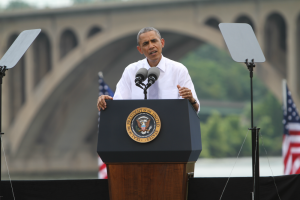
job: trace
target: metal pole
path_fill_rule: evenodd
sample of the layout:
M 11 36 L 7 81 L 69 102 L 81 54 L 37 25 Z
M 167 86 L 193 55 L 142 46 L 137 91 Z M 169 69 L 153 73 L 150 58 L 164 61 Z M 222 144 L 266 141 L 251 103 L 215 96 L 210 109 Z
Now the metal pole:
M 250 70 L 250 75 L 251 93 L 251 122 L 252 140 L 252 168 L 253 184 L 254 200 L 259 200 L 259 193 L 260 195 L 259 188 L 259 178 L 260 174 L 259 165 L 259 128 L 254 127 L 253 123 L 253 80 L 252 82 L 253 74 L 253 70 L 254 69 Z
M 251 142 L 255 144 L 256 151 L 255 152 L 255 163 L 253 168 L 255 169 L 254 185 L 254 189 L 255 193 L 254 192 L 255 200 L 259 200 L 260 198 L 259 196 L 260 192 L 259 187 L 260 183 L 259 179 L 260 175 L 259 160 L 259 129 L 255 127 L 256 128 L 252 130 L 252 135 L 254 135 L 256 139 Z
M 249 64 L 248 62 L 248 58 L 245 63 L 247 66 L 249 70 L 250 74 L 250 80 L 251 100 L 251 127 L 250 129 L 252 133 L 252 170 L 253 182 L 253 186 L 254 200 L 259 200 L 259 193 L 260 195 L 259 188 L 259 178 L 260 174 L 259 167 L 259 128 L 254 127 L 253 112 L 253 70 L 255 66 L 254 61 L 253 59 Z
M 253 129 L 254 128 L 253 125 L 253 84 L 252 80 L 253 76 L 253 68 L 249 69 L 250 71 L 250 83 L 251 97 L 251 128 Z
M 1 173 L 2 169 L 1 170 L 2 161 L 1 163 L 2 159 L 2 135 L 5 133 L 2 133 L 2 86 L 3 78 L 5 75 L 5 71 L 7 70 L 6 66 L 0 66 L 0 141 L 1 139 L 0 144 L 0 200 L 2 197 L 2 189 L 1 185 L 2 181 Z
M 1 175 L 2 169 L 1 164 L 2 166 L 2 133 L 3 135 L 2 130 L 2 81 L 3 77 L 1 73 L 0 82 L 0 141 L 1 139 L 0 144 L 0 200 L 2 197 L 2 189 L 1 185 L 2 181 L 2 177 Z

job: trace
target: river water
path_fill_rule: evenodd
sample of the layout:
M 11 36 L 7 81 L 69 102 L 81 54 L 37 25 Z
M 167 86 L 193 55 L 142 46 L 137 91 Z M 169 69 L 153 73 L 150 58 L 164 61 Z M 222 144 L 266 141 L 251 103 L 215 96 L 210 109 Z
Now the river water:
M 231 177 L 248 177 L 252 176 L 252 157 L 243 157 L 238 159 L 234 158 L 223 158 L 213 159 L 199 158 L 195 165 L 195 172 L 194 177 L 229 177 L 231 172 Z M 260 157 L 260 176 L 272 176 L 272 171 L 274 176 L 278 176 L 283 175 L 283 161 L 282 157 L 269 157 L 269 163 L 267 157 Z M 234 166 L 235 163 L 235 168 Z

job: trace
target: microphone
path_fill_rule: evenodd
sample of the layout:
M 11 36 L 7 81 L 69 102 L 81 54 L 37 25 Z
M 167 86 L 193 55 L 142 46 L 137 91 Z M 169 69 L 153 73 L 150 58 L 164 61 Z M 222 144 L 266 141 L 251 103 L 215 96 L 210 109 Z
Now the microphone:
M 146 68 L 140 68 L 137 72 L 135 76 L 135 82 L 137 86 L 141 86 L 139 85 L 143 83 L 142 82 L 146 79 L 147 75 L 148 72 Z
M 153 84 L 154 84 L 157 79 L 159 78 L 160 74 L 160 70 L 156 67 L 151 67 L 148 71 L 148 81 L 147 88 L 148 88 Z

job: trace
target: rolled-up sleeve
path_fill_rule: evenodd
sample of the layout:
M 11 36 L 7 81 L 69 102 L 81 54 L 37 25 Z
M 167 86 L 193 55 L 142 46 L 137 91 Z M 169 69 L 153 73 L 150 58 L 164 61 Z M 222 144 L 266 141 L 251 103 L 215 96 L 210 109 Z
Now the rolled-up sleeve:
M 113 99 L 116 100 L 127 99 L 131 99 L 131 95 L 130 80 L 128 69 L 128 67 L 126 67 L 123 73 L 121 78 L 117 84 L 115 93 Z

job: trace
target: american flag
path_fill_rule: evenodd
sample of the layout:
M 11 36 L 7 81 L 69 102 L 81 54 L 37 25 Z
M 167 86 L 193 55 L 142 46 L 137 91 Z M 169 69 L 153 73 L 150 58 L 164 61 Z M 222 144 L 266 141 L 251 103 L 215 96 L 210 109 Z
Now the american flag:
M 108 95 L 113 97 L 114 95 L 114 93 L 104 81 L 103 78 L 103 73 L 101 72 L 98 73 L 99 79 L 99 96 L 104 95 Z M 98 170 L 98 178 L 101 179 L 107 179 L 107 170 L 106 165 L 98 155 L 98 165 L 99 169 Z M 98 127 L 99 129 L 100 119 L 100 111 L 98 114 Z
M 292 99 L 291 92 L 289 91 L 285 81 L 283 83 L 283 108 L 284 116 L 283 120 L 284 130 L 282 150 L 284 162 L 284 173 L 285 175 L 292 174 L 300 174 L 300 120 L 298 112 L 295 104 Z

